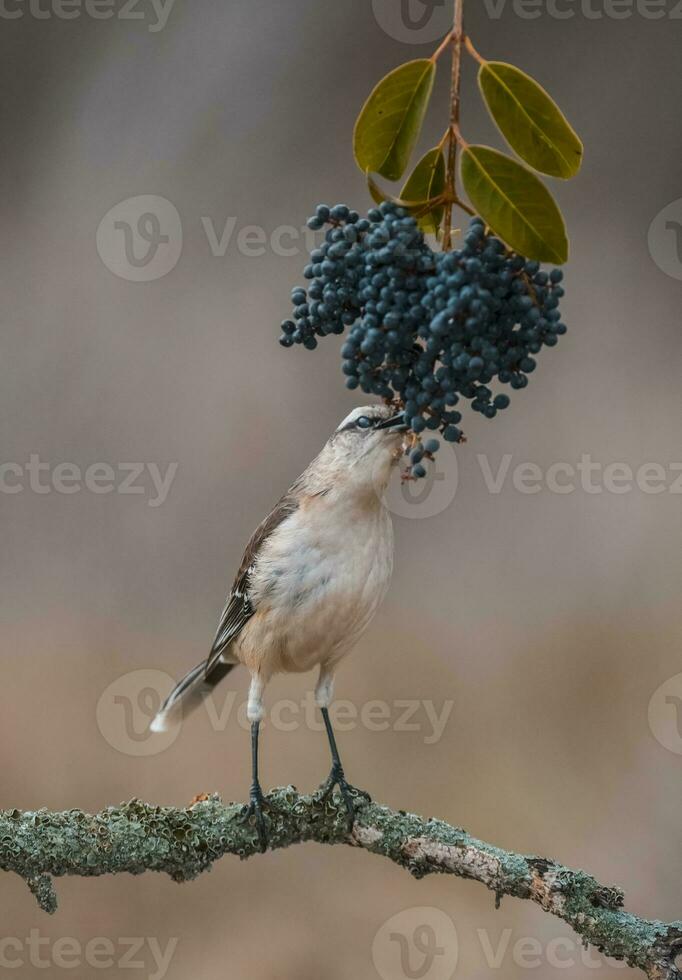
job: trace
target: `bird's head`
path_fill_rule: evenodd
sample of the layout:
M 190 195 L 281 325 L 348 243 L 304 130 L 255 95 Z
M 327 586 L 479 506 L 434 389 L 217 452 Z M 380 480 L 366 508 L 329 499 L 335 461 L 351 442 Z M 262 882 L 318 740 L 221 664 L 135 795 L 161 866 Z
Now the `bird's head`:
M 390 477 L 391 469 L 399 457 L 404 434 L 407 429 L 403 415 L 383 404 L 355 408 L 339 425 L 326 444 L 316 463 L 334 485 L 351 485 L 357 489 L 370 491 L 380 496 L 385 489 Z

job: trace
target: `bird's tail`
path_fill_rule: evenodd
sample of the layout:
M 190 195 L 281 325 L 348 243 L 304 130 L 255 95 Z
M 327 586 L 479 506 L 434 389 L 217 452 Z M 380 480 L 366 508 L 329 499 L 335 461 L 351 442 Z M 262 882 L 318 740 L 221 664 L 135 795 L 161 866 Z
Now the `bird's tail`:
M 206 675 L 207 661 L 202 661 L 182 678 L 168 696 L 150 724 L 150 731 L 155 732 L 165 732 L 181 721 L 183 717 L 200 705 L 206 697 L 213 689 L 236 665 L 219 661 L 211 668 L 210 673 Z

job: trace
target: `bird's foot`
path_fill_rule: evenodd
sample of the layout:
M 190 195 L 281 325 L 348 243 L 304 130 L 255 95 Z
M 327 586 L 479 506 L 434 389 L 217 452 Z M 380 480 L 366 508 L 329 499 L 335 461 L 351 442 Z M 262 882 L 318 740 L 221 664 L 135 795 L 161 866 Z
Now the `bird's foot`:
M 242 808 L 242 816 L 245 821 L 253 821 L 257 830 L 260 846 L 261 854 L 267 850 L 268 840 L 265 816 L 264 811 L 274 812 L 276 808 L 265 796 L 259 783 L 254 783 L 251 788 L 250 795 L 250 802 Z
M 340 763 L 334 763 L 327 779 L 320 787 L 318 798 L 323 802 L 329 800 L 335 788 L 338 787 L 347 812 L 348 820 L 348 829 L 351 830 L 355 821 L 357 808 L 355 800 L 359 797 L 371 803 L 371 798 L 368 793 L 353 786 L 346 780 L 343 768 Z

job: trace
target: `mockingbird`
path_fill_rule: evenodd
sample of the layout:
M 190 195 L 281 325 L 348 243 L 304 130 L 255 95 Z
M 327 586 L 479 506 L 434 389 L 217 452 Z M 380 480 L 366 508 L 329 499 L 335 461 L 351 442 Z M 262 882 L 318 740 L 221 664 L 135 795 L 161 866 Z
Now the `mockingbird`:
M 255 818 L 262 849 L 267 844 L 263 811 L 267 806 L 258 777 L 258 728 L 264 715 L 263 692 L 272 675 L 279 672 L 301 672 L 320 667 L 314 696 L 321 710 L 331 750 L 332 768 L 321 792 L 325 799 L 338 785 L 352 825 L 354 814 L 352 788 L 345 778 L 328 712 L 335 671 L 341 659 L 353 648 L 370 623 L 388 587 L 393 565 L 393 536 L 391 518 L 382 500 L 393 466 L 401 455 L 405 418 L 384 405 L 356 408 L 345 418 L 317 456 L 252 534 L 224 608 L 209 656 L 189 672 L 169 695 L 151 725 L 152 731 L 164 731 L 195 706 L 238 664 L 244 664 L 251 674 L 247 711 L 252 737 L 252 781 L 249 811 Z

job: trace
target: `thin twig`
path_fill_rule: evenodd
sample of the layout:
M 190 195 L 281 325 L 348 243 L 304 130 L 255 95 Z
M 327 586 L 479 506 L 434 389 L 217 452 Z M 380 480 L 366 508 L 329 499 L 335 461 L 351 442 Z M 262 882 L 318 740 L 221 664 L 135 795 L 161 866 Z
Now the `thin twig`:
M 459 127 L 460 110 L 461 56 L 463 37 L 463 8 L 464 0 L 455 0 L 454 9 L 454 25 L 451 37 L 452 49 L 452 59 L 450 97 L 450 121 L 446 173 L 446 190 L 454 201 L 456 195 L 456 179 L 457 143 L 454 137 L 454 130 Z M 445 208 L 443 231 L 443 251 L 449 251 L 452 245 L 452 203 L 448 203 Z

